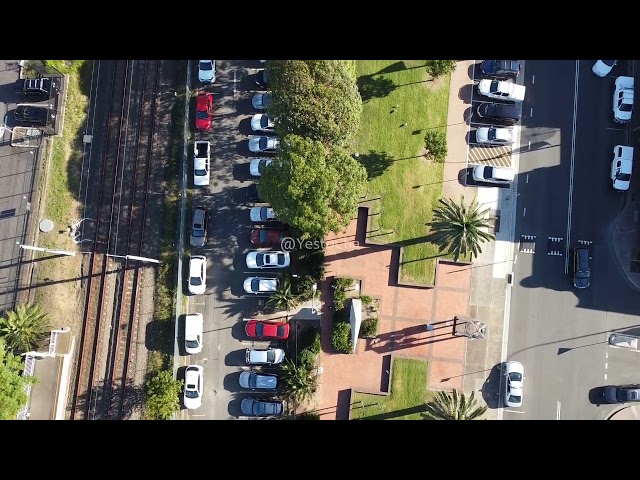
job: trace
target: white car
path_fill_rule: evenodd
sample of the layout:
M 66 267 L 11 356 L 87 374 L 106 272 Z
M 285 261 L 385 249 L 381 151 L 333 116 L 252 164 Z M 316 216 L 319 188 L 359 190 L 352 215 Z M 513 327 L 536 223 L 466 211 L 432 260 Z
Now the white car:
M 262 111 L 266 109 L 270 102 L 271 97 L 271 93 L 267 92 L 268 93 L 257 93 L 253 96 L 252 101 L 252 105 L 254 109 Z
M 491 144 L 510 144 L 514 142 L 514 136 L 513 129 L 504 127 L 496 127 L 493 126 L 489 127 L 479 127 L 476 131 L 476 140 L 478 143 Z
M 277 348 L 268 348 L 266 349 L 246 349 L 246 356 L 245 354 L 246 363 L 250 365 L 268 365 L 279 364 L 283 362 L 285 357 L 285 353 L 283 349 Z
M 502 167 L 486 165 L 476 165 L 473 170 L 473 178 L 475 181 L 499 184 L 509 184 L 515 179 L 515 173 L 513 169 L 508 167 Z
M 621 123 L 625 123 L 631 120 L 634 97 L 634 77 L 621 76 L 616 78 L 615 83 L 615 88 L 613 96 L 613 103 L 614 121 Z
M 523 391 L 524 371 L 523 366 L 520 362 L 514 361 L 510 361 L 506 363 L 505 370 L 505 393 L 504 402 L 506 407 L 522 407 Z
M 190 313 L 185 316 L 185 351 L 189 354 L 196 354 L 201 352 L 203 347 L 203 315 L 200 313 Z
M 250 217 L 251 221 L 256 222 L 261 222 L 276 221 L 276 216 L 274 210 L 270 207 L 252 207 L 250 210 Z
M 264 169 L 270 165 L 273 161 L 272 159 L 262 158 L 252 158 L 250 162 L 249 169 L 251 175 L 257 177 L 261 176 Z
M 214 83 L 216 78 L 216 60 L 199 60 L 198 67 L 198 78 L 201 83 L 207 84 Z
M 272 153 L 276 151 L 279 145 L 279 141 L 276 137 L 260 136 L 254 136 L 248 139 L 248 144 L 249 150 L 254 153 Z
M 290 256 L 289 252 L 279 251 L 255 251 L 247 253 L 246 264 L 248 268 L 255 269 L 280 268 L 285 268 L 289 266 L 290 262 Z
M 275 278 L 253 277 L 247 277 L 244 282 L 244 288 L 245 292 L 250 293 L 256 294 L 263 293 L 272 293 L 278 290 L 279 284 L 279 280 Z
M 186 409 L 197 409 L 202 405 L 203 383 L 203 367 L 198 365 L 191 365 L 186 368 L 184 385 L 183 402 Z
M 270 133 L 274 132 L 274 123 L 267 114 L 255 114 L 251 120 L 251 127 L 253 131 L 258 131 Z
M 191 256 L 189 263 L 189 274 L 188 289 L 191 294 L 196 295 L 205 293 L 206 285 L 206 257 L 202 256 Z
M 600 77 L 604 77 L 608 75 L 616 64 L 618 60 L 597 60 L 595 64 L 593 65 L 592 69 L 593 73 Z
M 633 161 L 633 154 L 634 148 L 630 146 L 616 145 L 613 150 L 614 154 L 611 166 L 611 171 L 610 176 L 613 183 L 613 188 L 620 191 L 625 191 L 629 188 L 632 171 Z
M 516 84 L 512 82 L 502 80 L 482 79 L 478 85 L 478 92 L 482 95 L 486 96 L 490 98 L 518 102 L 524 101 L 526 88 L 525 86 Z
M 194 186 L 206 186 L 210 184 L 210 162 L 208 157 L 203 157 L 199 158 L 195 157 L 194 160 Z

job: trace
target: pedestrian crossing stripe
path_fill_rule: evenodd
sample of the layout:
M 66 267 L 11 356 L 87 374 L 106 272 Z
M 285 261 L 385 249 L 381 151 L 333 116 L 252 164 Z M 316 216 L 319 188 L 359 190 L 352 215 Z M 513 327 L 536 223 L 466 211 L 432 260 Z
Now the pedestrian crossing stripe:
M 562 256 L 562 253 L 559 251 L 551 251 L 547 253 L 549 254 L 547 255 L 554 256 Z
M 548 239 L 554 242 L 561 242 L 565 239 L 561 237 L 548 237 Z
M 578 239 L 578 243 L 584 245 L 589 245 L 593 244 L 593 241 L 579 240 Z
M 536 238 L 536 236 L 534 235 L 521 235 L 521 239 L 528 240 L 535 240 Z

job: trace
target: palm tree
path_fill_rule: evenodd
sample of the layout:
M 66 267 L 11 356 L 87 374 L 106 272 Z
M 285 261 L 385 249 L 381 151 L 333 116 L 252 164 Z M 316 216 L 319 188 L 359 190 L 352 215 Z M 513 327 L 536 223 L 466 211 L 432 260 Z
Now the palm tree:
M 273 295 L 268 299 L 267 303 L 272 306 L 280 310 L 286 310 L 288 315 L 289 311 L 297 306 L 299 302 L 299 298 L 292 292 L 290 280 L 289 279 L 285 279 L 279 289 L 273 293 Z
M 459 393 L 454 389 L 451 394 L 441 391 L 436 394 L 433 400 L 425 405 L 424 419 L 443 420 L 475 420 L 486 412 L 488 406 L 476 406 L 477 402 L 474 398 L 475 392 L 472 391 L 468 401 L 463 393 Z
M 483 230 L 490 227 L 485 217 L 489 209 L 481 210 L 475 199 L 468 207 L 465 204 L 463 195 L 459 206 L 450 199 L 439 199 L 440 205 L 434 212 L 435 219 L 431 225 L 432 231 L 432 241 L 440 244 L 440 250 L 446 249 L 453 255 L 456 262 L 460 256 L 465 257 L 470 254 L 472 259 L 482 252 L 480 244 L 487 241 L 496 239 L 494 235 Z
M 47 319 L 48 314 L 43 312 L 40 305 L 36 304 L 24 304 L 16 306 L 15 310 L 6 312 L 0 319 L 0 337 L 4 338 L 8 349 L 16 353 L 23 353 L 37 348 L 47 335 L 51 328 Z
M 318 383 L 317 368 L 309 368 L 305 365 L 298 366 L 288 358 L 281 367 L 281 377 L 283 381 L 283 393 L 290 398 L 294 399 L 296 402 L 300 402 L 311 397 L 317 389 Z

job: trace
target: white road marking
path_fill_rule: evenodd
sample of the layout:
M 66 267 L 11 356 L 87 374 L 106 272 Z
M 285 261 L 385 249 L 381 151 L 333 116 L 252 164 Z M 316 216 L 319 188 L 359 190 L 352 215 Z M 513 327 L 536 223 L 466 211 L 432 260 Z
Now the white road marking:
M 606 382 L 607 378 L 607 373 L 605 373 L 604 375 L 604 379 Z
M 578 100 L 579 60 L 576 60 L 576 70 L 575 75 L 574 96 L 573 123 L 571 150 L 571 163 L 569 187 L 568 212 L 567 227 L 567 240 L 565 246 L 565 274 L 569 273 L 568 272 L 570 239 L 571 231 L 571 218 L 572 204 L 573 184 L 573 180 L 575 160 L 575 146 L 576 132 L 577 112 Z
M 531 107 L 530 110 L 530 117 L 534 116 L 533 115 L 533 107 Z
M 535 75 L 532 75 L 532 85 L 535 84 Z
M 517 262 L 517 254 L 514 259 L 514 266 Z
M 531 142 L 529 139 L 528 146 L 528 150 L 532 149 L 531 148 Z
M 623 129 L 612 127 L 606 127 L 606 129 L 611 130 L 619 131 L 623 131 Z
M 556 419 L 559 420 L 560 420 L 561 412 L 561 402 L 559 401 L 557 401 L 557 410 Z
M 608 369 L 608 361 L 607 363 L 606 361 L 605 366 L 605 367 L 603 368 Z
M 609 359 L 608 358 L 608 351 L 606 351 L 605 354 L 605 358 Z
M 203 417 L 207 415 L 204 414 L 192 414 L 191 417 Z
M 512 410 L 504 409 L 505 412 L 516 413 L 520 414 L 524 414 L 526 412 L 522 411 Z
M 529 174 L 527 174 L 526 177 L 526 182 L 528 185 L 529 179 Z
M 236 92 L 236 81 L 237 83 L 236 76 L 236 70 L 234 70 L 233 73 L 234 78 L 233 81 L 233 94 L 235 98 Z
M 527 216 L 526 215 L 526 207 L 524 207 L 523 212 L 523 217 Z

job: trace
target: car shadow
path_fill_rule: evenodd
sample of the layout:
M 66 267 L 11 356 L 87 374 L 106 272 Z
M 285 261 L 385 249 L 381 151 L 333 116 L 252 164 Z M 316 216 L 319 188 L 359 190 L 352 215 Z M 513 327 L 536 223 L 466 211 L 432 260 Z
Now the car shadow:
M 476 80 L 480 78 L 481 78 L 482 74 L 480 69 L 481 61 L 471 64 L 468 68 L 467 73 L 470 80 Z
M 223 386 L 225 390 L 230 392 L 234 394 L 242 392 L 248 392 L 241 388 L 239 382 L 241 371 L 237 371 L 228 374 L 224 377 L 223 382 Z
M 230 351 L 225 357 L 224 362 L 225 366 L 246 366 L 246 348 Z
M 495 409 L 500 408 L 505 404 L 500 397 L 504 385 L 502 385 L 504 377 L 503 372 L 504 363 L 500 363 L 492 367 L 492 368 L 481 389 L 482 396 L 489 409 Z
M 249 136 L 250 135 L 255 135 L 260 133 L 258 132 L 254 132 L 251 128 L 251 120 L 253 116 L 252 114 L 250 117 L 242 119 L 239 123 L 238 129 L 240 134 Z

